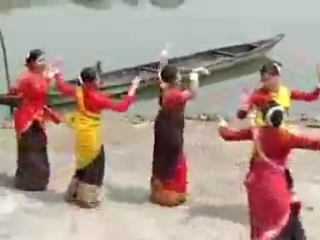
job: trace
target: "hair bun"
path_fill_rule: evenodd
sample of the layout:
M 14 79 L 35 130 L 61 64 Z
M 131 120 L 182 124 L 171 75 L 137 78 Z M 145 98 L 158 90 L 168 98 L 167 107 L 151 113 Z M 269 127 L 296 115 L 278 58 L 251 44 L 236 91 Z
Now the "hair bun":
M 263 117 L 264 122 L 269 126 L 278 127 L 282 124 L 284 117 L 285 112 L 283 106 L 280 105 L 274 101 L 271 102 L 270 101 L 262 111 Z

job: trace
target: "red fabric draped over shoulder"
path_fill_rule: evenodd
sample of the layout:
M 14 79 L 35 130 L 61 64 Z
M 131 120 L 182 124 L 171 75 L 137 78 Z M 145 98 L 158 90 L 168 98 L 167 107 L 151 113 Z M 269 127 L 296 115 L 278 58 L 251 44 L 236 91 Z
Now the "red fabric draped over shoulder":
M 58 114 L 53 112 L 50 108 L 46 106 L 46 94 L 48 89 L 50 85 L 50 80 L 46 78 L 39 74 L 28 71 L 25 71 L 19 78 L 15 87 L 11 90 L 15 95 L 20 95 L 22 99 L 21 104 L 17 108 L 14 115 L 14 121 L 16 133 L 19 135 L 29 128 L 33 121 L 35 120 L 39 121 L 40 124 L 43 128 L 44 124 L 44 120 L 52 120 L 57 123 L 60 122 L 60 118 Z

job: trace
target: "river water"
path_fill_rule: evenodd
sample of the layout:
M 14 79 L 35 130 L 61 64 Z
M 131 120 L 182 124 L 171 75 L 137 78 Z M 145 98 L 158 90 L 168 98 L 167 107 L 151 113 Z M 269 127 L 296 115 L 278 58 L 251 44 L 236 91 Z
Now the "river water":
M 307 5 L 305 2 L 287 0 L 281 1 L 271 0 L 262 3 L 254 0 L 240 1 L 230 0 L 92 0 L 0 0 L 0 26 L 5 36 L 9 58 L 11 75 L 13 79 L 21 69 L 26 52 L 32 48 L 43 48 L 51 57 L 59 57 L 63 58 L 62 67 L 66 78 L 74 77 L 82 66 L 90 65 L 97 60 L 102 60 L 104 64 L 104 69 L 115 69 L 155 60 L 159 58 L 159 51 L 168 43 L 172 46 L 170 54 L 176 56 L 221 46 L 257 40 L 261 38 L 270 37 L 280 32 L 286 33 L 286 38 L 270 53 L 270 57 L 280 61 L 284 64 L 283 73 L 283 81 L 293 88 L 300 88 L 304 90 L 312 89 L 317 83 L 314 70 L 316 63 L 320 61 L 320 49 L 318 45 L 320 41 L 320 33 L 315 32 L 320 23 L 320 16 L 317 10 L 319 3 L 314 0 L 309 0 Z M 222 111 L 228 113 L 234 111 L 238 104 L 240 91 L 244 88 L 253 87 L 258 80 L 258 74 L 251 74 L 240 77 L 235 77 L 231 80 L 201 88 L 198 99 L 189 105 L 189 111 L 206 112 Z M 295 103 L 293 109 L 295 113 L 311 113 L 316 114 L 320 106 L 319 101 L 311 104 Z M 145 114 L 154 112 L 156 108 L 155 101 L 141 102 L 131 109 L 132 112 Z M 0 90 L 5 90 L 5 81 L 1 80 Z M 0 72 L 4 78 L 4 69 L 0 63 Z

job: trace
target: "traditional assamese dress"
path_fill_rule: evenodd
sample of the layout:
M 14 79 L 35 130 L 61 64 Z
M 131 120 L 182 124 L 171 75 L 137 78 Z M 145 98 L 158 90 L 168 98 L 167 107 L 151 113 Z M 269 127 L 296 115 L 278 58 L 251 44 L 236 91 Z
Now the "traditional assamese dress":
M 246 102 L 243 109 L 238 110 L 237 114 L 238 118 L 242 119 L 246 117 L 249 111 L 249 109 L 255 111 L 255 125 L 259 126 L 263 126 L 264 122 L 262 118 L 262 114 L 260 110 L 264 104 L 273 100 L 279 104 L 279 105 L 283 106 L 288 115 L 291 105 L 291 100 L 310 102 L 314 101 L 318 99 L 320 94 L 320 88 L 317 86 L 310 92 L 301 91 L 297 90 L 290 90 L 284 86 L 280 86 L 278 91 L 274 92 L 262 87 L 254 91 L 249 98 L 248 102 Z M 294 182 L 289 169 L 287 167 L 285 173 L 287 180 L 288 186 L 292 191 L 294 186 Z M 295 199 L 292 200 L 296 201 Z
M 10 97 L 14 96 L 16 100 L 13 105 L 17 107 L 14 113 L 14 125 L 16 133 L 18 153 L 17 167 L 15 175 L 15 187 L 22 190 L 31 191 L 45 191 L 49 182 L 50 174 L 50 167 L 47 150 L 47 136 L 45 130 L 45 121 L 50 120 L 58 124 L 61 121 L 59 115 L 53 112 L 46 104 L 46 94 L 50 84 L 50 80 L 37 73 L 28 70 L 22 74 L 18 80 L 16 86 L 12 87 L 11 92 L 7 95 Z M 3 99 L 5 103 L 5 98 L 3 95 Z
M 251 158 L 251 164 L 245 180 L 245 185 L 247 189 L 251 230 L 251 240 L 306 240 L 305 235 L 299 218 L 299 214 L 291 208 L 291 195 L 287 185 L 285 173 L 285 166 L 292 148 L 293 149 L 299 149 L 320 150 L 320 139 L 314 139 L 294 133 L 284 127 L 276 128 L 268 126 L 255 127 L 238 130 L 232 129 L 228 127 L 220 127 L 219 131 L 222 138 L 227 141 L 239 141 L 250 140 L 254 142 L 255 150 Z
M 185 202 L 187 195 L 187 164 L 183 148 L 184 136 L 184 112 L 186 104 L 190 97 L 188 97 L 178 88 L 175 87 L 160 91 L 159 102 L 160 108 L 157 115 L 154 126 L 154 141 L 151 183 L 151 191 L 150 200 L 155 203 L 165 206 L 176 206 Z
M 284 107 L 288 114 L 291 106 L 291 100 L 311 102 L 319 99 L 320 92 L 320 88 L 316 87 L 313 91 L 309 92 L 302 91 L 296 90 L 290 90 L 284 86 L 280 86 L 278 91 L 274 92 L 262 87 L 255 90 L 249 98 L 248 102 L 246 102 L 244 108 L 241 108 L 237 113 L 238 118 L 242 119 L 246 117 L 250 109 L 254 108 L 258 109 L 267 102 L 274 100 L 280 105 Z M 264 125 L 260 112 L 257 113 L 256 124 L 259 125 Z
M 81 207 L 88 208 L 93 208 L 98 206 L 101 201 L 101 188 L 103 181 L 105 170 L 105 155 L 104 148 L 101 137 L 101 114 L 102 110 L 107 109 L 119 112 L 124 112 L 129 108 L 135 97 L 127 95 L 121 102 L 115 102 L 106 96 L 99 93 L 94 83 L 85 83 L 81 86 L 75 88 L 65 83 L 60 75 L 57 78 L 57 89 L 61 92 L 66 95 L 75 97 L 77 104 L 77 108 L 75 112 L 66 115 L 66 123 L 75 131 L 75 146 L 76 168 L 75 173 L 68 188 L 66 196 L 66 200 L 75 203 Z

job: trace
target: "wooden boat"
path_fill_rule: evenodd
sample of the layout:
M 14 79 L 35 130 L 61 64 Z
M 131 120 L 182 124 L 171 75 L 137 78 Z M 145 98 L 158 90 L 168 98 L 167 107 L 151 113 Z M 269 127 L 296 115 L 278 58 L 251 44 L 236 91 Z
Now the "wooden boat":
M 225 47 L 204 51 L 198 52 L 194 54 L 169 59 L 169 63 L 180 68 L 182 73 L 182 77 L 186 78 L 191 69 L 203 67 L 209 70 L 210 74 L 214 72 L 235 67 L 240 64 L 250 62 L 262 57 L 278 43 L 284 38 L 285 34 L 279 34 L 271 38 L 261 40 L 254 42 Z M 146 64 L 130 67 L 109 72 L 104 72 L 101 67 L 101 62 L 97 62 L 96 66 L 101 77 L 100 89 L 115 97 L 121 96 L 126 93 L 131 82 L 135 76 L 140 75 L 144 78 L 139 91 L 149 88 L 157 84 L 157 76 L 156 69 L 158 69 L 159 62 L 153 62 Z M 74 99 L 64 96 L 57 92 L 52 91 L 48 93 L 48 99 L 51 106 L 61 106 L 72 103 Z M 77 79 L 67 81 L 68 83 L 76 85 Z
M 194 54 L 169 59 L 169 64 L 175 65 L 180 69 L 183 80 L 187 79 L 190 72 L 196 68 L 204 68 L 208 70 L 209 74 L 213 74 L 215 72 L 228 69 L 263 58 L 268 51 L 284 38 L 285 34 L 279 34 L 274 37 L 254 42 L 209 50 L 198 52 Z M 113 97 L 118 97 L 126 93 L 131 83 L 135 76 L 141 75 L 143 79 L 142 83 L 140 85 L 139 92 L 151 87 L 154 87 L 157 83 L 157 70 L 159 66 L 159 62 L 153 62 L 146 64 L 126 68 L 108 72 L 103 72 L 100 61 L 95 66 L 99 73 L 101 79 L 100 84 L 100 90 L 106 92 Z M 51 107 L 62 107 L 74 103 L 74 99 L 63 95 L 51 89 L 48 94 L 48 102 Z M 66 81 L 73 85 L 77 85 L 77 79 Z M 11 105 L 11 104 L 2 103 L 0 100 L 0 104 Z

